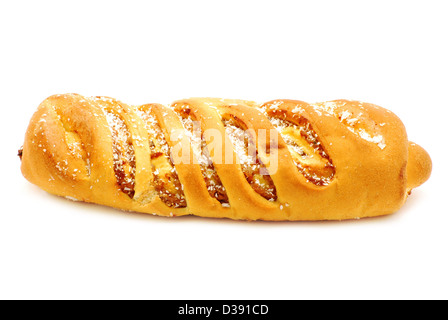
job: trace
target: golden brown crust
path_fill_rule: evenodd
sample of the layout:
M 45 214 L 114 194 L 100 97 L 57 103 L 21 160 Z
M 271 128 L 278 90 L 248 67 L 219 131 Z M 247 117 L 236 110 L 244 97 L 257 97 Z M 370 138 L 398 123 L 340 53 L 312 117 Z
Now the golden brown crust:
M 20 155 L 23 175 L 31 182 L 52 194 L 127 210 L 167 216 L 193 215 L 251 220 L 339 220 L 391 214 L 399 209 L 412 189 L 424 183 L 429 177 L 431 170 L 431 159 L 422 148 L 408 141 L 405 129 L 399 118 L 387 110 L 372 104 L 346 100 L 340 100 L 311 104 L 294 100 L 276 100 L 261 104 L 249 101 L 208 98 L 195 98 L 176 101 L 171 105 L 150 104 L 133 107 L 108 97 L 85 97 L 75 94 L 54 95 L 43 101 L 31 120 Z
M 417 187 L 421 185 L 429 179 L 432 169 L 432 162 L 430 157 L 428 153 L 420 146 L 412 142 L 409 142 L 409 153 L 407 169 L 407 190 L 409 194 L 412 189 Z

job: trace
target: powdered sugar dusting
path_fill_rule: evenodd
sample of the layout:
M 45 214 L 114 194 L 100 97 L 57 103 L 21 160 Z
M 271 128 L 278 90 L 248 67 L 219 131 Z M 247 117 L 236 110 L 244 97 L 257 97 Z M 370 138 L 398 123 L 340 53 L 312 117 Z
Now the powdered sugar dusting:
M 196 119 L 186 111 L 186 112 L 180 115 L 181 121 L 185 129 L 186 134 L 189 139 L 194 155 L 198 162 L 210 196 L 222 203 L 227 203 L 229 202 L 226 190 L 217 173 L 207 147 L 207 144 L 201 130 L 200 123 L 194 120 Z
M 149 137 L 149 145 L 151 153 L 151 163 L 154 180 L 155 188 L 160 198 L 167 206 L 176 208 L 187 206 L 182 184 L 180 182 L 176 168 L 173 164 L 170 157 L 170 149 L 163 132 L 155 116 L 148 110 L 144 111 L 137 108 L 136 113 L 143 121 Z
M 310 181 L 315 184 L 320 186 L 329 184 L 333 178 L 335 173 L 335 169 L 328 155 L 321 144 L 317 135 L 307 120 L 302 117 L 300 126 L 289 121 L 273 117 L 269 117 L 270 121 L 280 134 L 283 140 L 286 144 L 292 156 L 294 162 L 299 171 Z M 319 165 L 310 165 L 316 157 L 319 159 Z
M 314 109 L 320 116 L 324 115 L 329 116 L 335 116 L 335 112 L 338 106 L 337 105 L 335 102 L 330 101 L 328 102 L 323 102 L 311 104 L 311 105 Z
M 363 112 L 357 111 L 353 111 L 343 110 L 337 113 L 339 119 L 349 130 L 357 135 L 361 138 L 369 142 L 375 143 L 380 149 L 384 149 L 386 146 L 384 138 L 376 127 L 375 123 L 370 119 L 365 116 Z M 369 128 L 372 133 L 370 133 L 362 126 L 365 124 L 369 124 L 371 128 Z M 379 125 L 380 127 L 384 126 L 384 123 Z
M 112 146 L 113 150 L 113 154 L 114 170 L 118 185 L 119 185 L 121 190 L 132 198 L 134 194 L 135 180 L 135 157 L 134 148 L 131 135 L 123 119 L 111 110 L 103 106 L 103 111 L 106 117 L 111 133 L 113 142 Z
M 232 143 L 234 150 L 237 155 L 246 179 L 254 190 L 268 200 L 275 201 L 277 198 L 275 186 L 271 178 L 267 173 L 267 169 L 257 156 L 256 145 L 249 133 L 238 125 L 235 119 L 230 118 L 222 120 L 225 127 L 226 133 Z
M 374 121 L 364 115 L 362 111 L 352 108 L 344 107 L 348 104 L 345 102 L 341 102 L 330 101 L 326 102 L 323 102 L 311 104 L 311 105 L 319 116 L 328 116 L 337 117 L 341 123 L 347 126 L 349 130 L 363 139 L 369 142 L 375 143 L 380 149 L 384 149 L 386 145 L 384 138 L 376 127 Z M 370 133 L 362 126 L 367 123 L 370 127 L 368 131 L 372 131 Z M 361 102 L 360 102 L 358 106 L 360 110 L 364 109 Z M 383 126 L 386 124 L 383 123 L 378 126 Z
M 256 163 L 256 157 L 254 153 L 250 154 L 247 149 L 249 149 L 247 145 L 251 143 L 253 145 L 251 138 L 241 127 L 235 126 L 232 122 L 228 120 L 224 120 L 223 123 L 224 124 L 226 133 L 232 143 L 234 150 L 238 157 L 240 164 L 245 165 L 250 165 Z

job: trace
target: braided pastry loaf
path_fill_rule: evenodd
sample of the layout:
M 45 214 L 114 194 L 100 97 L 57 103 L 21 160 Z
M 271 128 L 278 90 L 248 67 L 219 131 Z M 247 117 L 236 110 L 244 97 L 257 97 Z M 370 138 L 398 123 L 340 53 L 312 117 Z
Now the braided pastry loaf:
M 50 193 L 70 199 L 101 204 L 125 210 L 168 216 L 192 215 L 250 220 L 338 220 L 390 214 L 399 209 L 404 203 L 411 190 L 427 180 L 431 171 L 431 161 L 427 153 L 419 146 L 408 141 L 404 126 L 398 118 L 389 111 L 372 104 L 343 100 L 312 104 L 291 100 L 275 100 L 261 105 L 250 101 L 209 98 L 196 98 L 177 101 L 168 107 L 158 104 L 131 106 L 107 97 L 86 97 L 76 94 L 53 95 L 43 101 L 31 120 L 23 148 L 19 151 L 22 161 L 22 171 L 25 178 Z

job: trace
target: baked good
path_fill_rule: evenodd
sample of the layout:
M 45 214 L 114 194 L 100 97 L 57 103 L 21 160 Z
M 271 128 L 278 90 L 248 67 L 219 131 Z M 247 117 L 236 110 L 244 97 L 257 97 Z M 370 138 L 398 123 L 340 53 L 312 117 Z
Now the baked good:
M 49 97 L 41 103 L 31 120 L 20 155 L 22 162 L 21 167 L 24 177 L 47 192 L 70 199 L 94 203 L 130 211 L 149 213 L 164 216 L 194 215 L 208 217 L 248 220 L 342 220 L 390 214 L 398 210 L 404 203 L 411 190 L 425 182 L 431 174 L 431 159 L 424 149 L 408 140 L 405 128 L 399 118 L 390 111 L 375 105 L 358 101 L 340 100 L 312 104 L 294 100 L 274 100 L 260 105 L 252 101 L 210 98 L 195 98 L 176 101 L 169 106 L 154 104 L 131 106 L 110 97 L 86 97 L 76 94 L 62 94 Z

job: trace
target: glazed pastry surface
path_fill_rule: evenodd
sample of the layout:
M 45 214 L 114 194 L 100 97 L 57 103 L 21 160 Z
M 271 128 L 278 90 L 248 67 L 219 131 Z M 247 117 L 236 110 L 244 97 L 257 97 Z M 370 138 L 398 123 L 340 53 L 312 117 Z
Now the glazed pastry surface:
M 405 128 L 399 118 L 390 111 L 375 105 L 358 101 L 340 100 L 312 104 L 295 100 L 275 100 L 261 104 L 252 101 L 212 98 L 194 98 L 175 101 L 171 105 L 151 104 L 132 106 L 108 97 L 86 97 L 76 94 L 53 95 L 43 101 L 32 118 L 20 154 L 22 161 L 22 172 L 26 179 L 50 193 L 70 199 L 104 205 L 124 210 L 167 216 L 194 215 L 208 217 L 250 220 L 342 220 L 390 214 L 398 210 L 404 203 L 411 190 L 425 182 L 431 174 L 431 158 L 421 147 L 408 141 Z

